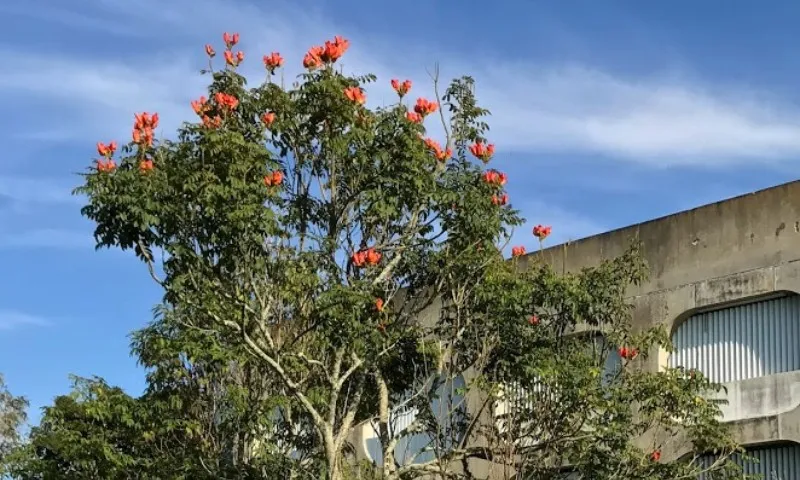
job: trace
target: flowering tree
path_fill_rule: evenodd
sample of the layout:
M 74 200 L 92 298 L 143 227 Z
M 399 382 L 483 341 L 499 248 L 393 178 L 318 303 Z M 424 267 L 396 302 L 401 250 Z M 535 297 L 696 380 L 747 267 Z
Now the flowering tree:
M 697 463 L 659 462 L 659 446 L 636 444 L 637 437 L 657 430 L 682 431 L 698 452 L 716 451 L 722 458 L 711 470 L 720 469 L 732 445 L 716 418 L 719 412 L 713 404 L 693 401 L 708 385 L 698 377 L 690 381 L 673 371 L 652 375 L 627 367 L 616 372 L 614 382 L 602 381 L 599 368 L 613 345 L 586 354 L 587 338 L 574 333 L 587 326 L 606 332 L 627 363 L 668 340 L 662 333 L 630 333 L 624 288 L 641 278 L 642 268 L 634 253 L 580 274 L 558 275 L 522 247 L 513 247 L 514 262 L 505 261 L 498 247 L 522 221 L 505 191 L 507 175 L 487 166 L 495 155 L 470 77 L 457 78 L 442 93 L 435 78 L 433 91 L 410 102 L 412 81 L 391 80 L 398 102 L 384 108 L 368 109 L 366 88 L 374 76 L 346 76 L 334 67 L 350 46 L 341 36 L 309 50 L 301 61 L 306 71 L 292 89 L 275 81 L 285 60 L 277 51 L 263 57 L 266 81 L 249 89 L 237 69 L 246 56 L 236 49 L 240 36 L 225 33 L 222 69 L 214 69 L 215 48 L 206 45 L 211 79 L 208 93 L 190 104 L 198 119 L 182 125 L 173 140 L 157 140 L 158 114 L 137 113 L 130 144 L 98 143 L 98 159 L 79 190 L 89 198 L 82 212 L 95 223 L 98 246 L 133 250 L 165 294 L 153 323 L 134 335 L 134 349 L 148 370 L 149 392 L 133 400 L 99 382 L 77 401 L 48 411 L 33 440 L 59 465 L 75 465 L 48 439 L 76 428 L 85 439 L 88 426 L 114 418 L 126 433 L 100 451 L 116 451 L 129 440 L 136 445 L 113 463 L 114 472 L 173 471 L 175 478 L 272 478 L 265 468 L 279 461 L 288 477 L 341 479 L 356 472 L 349 442 L 355 425 L 373 423 L 378 445 L 374 468 L 382 478 L 475 478 L 472 460 L 483 460 L 521 478 L 561 478 L 564 465 L 573 465 L 575 478 L 674 478 L 700 471 Z M 527 392 L 523 422 L 484 422 L 512 383 Z M 425 440 L 413 459 L 398 454 L 410 436 Z M 538 225 L 532 233 L 542 241 L 550 234 L 550 227 Z M 400 425 L 397 415 L 414 410 L 414 417 Z M 441 131 L 438 140 L 427 136 L 429 129 Z M 106 469 L 92 474 L 115 479 Z

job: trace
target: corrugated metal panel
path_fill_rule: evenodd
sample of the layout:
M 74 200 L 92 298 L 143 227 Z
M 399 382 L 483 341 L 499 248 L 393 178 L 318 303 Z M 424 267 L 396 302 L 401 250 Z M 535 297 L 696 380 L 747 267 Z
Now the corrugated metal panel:
M 675 350 L 670 357 L 669 363 L 671 367 L 681 366 L 701 370 L 712 382 L 721 383 L 737 381 L 800 369 L 800 295 L 791 295 L 702 313 L 692 316 L 678 327 L 672 337 Z
M 745 474 L 754 475 L 760 474 L 764 480 L 800 480 L 800 445 L 794 444 L 782 444 L 773 446 L 748 449 L 746 455 L 747 459 L 742 459 L 739 455 L 735 456 L 731 459 L 742 467 Z M 712 456 L 705 456 L 700 459 L 700 464 L 706 467 L 710 466 L 716 458 Z M 708 475 L 701 475 L 698 480 L 705 480 Z

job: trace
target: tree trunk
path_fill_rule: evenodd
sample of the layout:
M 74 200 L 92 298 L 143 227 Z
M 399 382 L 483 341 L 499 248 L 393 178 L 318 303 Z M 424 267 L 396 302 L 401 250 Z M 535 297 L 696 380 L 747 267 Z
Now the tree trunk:
M 383 475 L 383 480 L 394 480 L 397 476 L 394 455 L 394 449 L 390 446 L 394 444 L 391 437 L 391 432 L 389 424 L 390 419 L 389 410 L 389 395 L 388 388 L 386 383 L 380 374 L 376 374 L 376 381 L 378 386 L 379 398 L 379 435 L 382 447 Z
M 327 466 L 326 480 L 343 480 L 341 469 L 339 454 L 336 447 L 336 443 L 332 427 L 327 427 L 324 436 L 325 447 Z

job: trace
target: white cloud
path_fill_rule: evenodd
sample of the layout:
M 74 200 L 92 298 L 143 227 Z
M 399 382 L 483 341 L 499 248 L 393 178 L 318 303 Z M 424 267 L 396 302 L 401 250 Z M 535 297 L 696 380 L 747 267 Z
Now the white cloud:
M 422 45 L 408 45 L 408 40 L 368 36 L 364 32 L 343 31 L 316 11 L 303 11 L 273 1 L 264 6 L 242 3 L 232 4 L 218 0 L 176 0 L 167 4 L 150 0 L 132 3 L 107 0 L 87 0 L 83 10 L 59 20 L 102 32 L 118 25 L 167 46 L 155 52 L 135 52 L 128 58 L 75 58 L 6 51 L 2 55 L 18 67 L 0 75 L 0 89 L 50 99 L 70 109 L 78 118 L 71 133 L 87 142 L 99 135 L 126 135 L 132 111 L 157 110 L 163 113 L 165 131 L 191 115 L 186 103 L 201 92 L 205 80 L 196 73 L 202 66 L 202 44 L 210 40 L 219 43 L 219 31 L 241 31 L 249 72 L 259 72 L 260 53 L 280 49 L 294 68 L 306 47 L 341 32 L 355 41 L 345 63 L 348 70 L 378 73 L 382 88 L 369 90 L 372 101 L 390 101 L 385 82 L 405 72 L 429 85 L 423 69 L 441 58 L 448 74 L 472 74 L 478 81 L 478 97 L 492 112 L 492 137 L 503 151 L 568 152 L 602 154 L 651 165 L 699 164 L 708 165 L 788 159 L 800 153 L 800 112 L 743 87 L 723 91 L 672 75 L 633 79 L 575 65 L 538 65 L 522 59 L 514 63 L 502 58 L 477 65 L 469 59 L 470 52 L 444 52 Z M 43 121 L 42 130 L 63 138 L 65 131 L 57 126 L 64 118 L 53 118 L 53 125 Z
M 6 310 L 0 309 L 0 331 L 6 331 L 18 328 L 31 326 L 38 327 L 50 326 L 51 322 L 44 318 L 12 310 Z

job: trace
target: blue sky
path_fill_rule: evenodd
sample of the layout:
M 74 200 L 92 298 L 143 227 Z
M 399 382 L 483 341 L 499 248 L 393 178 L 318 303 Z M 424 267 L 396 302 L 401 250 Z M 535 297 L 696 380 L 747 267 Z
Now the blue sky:
M 239 31 L 246 54 L 244 72 L 260 73 L 260 55 L 277 49 L 288 59 L 290 75 L 296 73 L 304 50 L 338 33 L 354 43 L 343 62 L 347 71 L 378 74 L 380 83 L 368 91 L 371 104 L 390 101 L 389 78 L 414 79 L 416 94 L 431 95 L 428 70 L 438 61 L 444 78 L 468 73 L 477 79 L 479 100 L 491 110 L 492 139 L 499 147 L 494 166 L 509 173 L 510 198 L 530 222 L 514 239 L 533 248 L 529 227 L 536 223 L 553 224 L 553 241 L 574 239 L 792 180 L 800 173 L 800 96 L 797 92 L 800 2 L 774 1 L 767 6 L 747 0 L 720 2 L 671 1 L 663 2 L 574 0 L 501 2 L 409 0 L 404 2 L 191 0 L 81 0 L 21 0 L 0 3 L 0 83 L 5 109 L 0 121 L 0 265 L 0 367 L 13 391 L 30 397 L 34 422 L 39 408 L 69 389 L 68 374 L 98 375 L 137 394 L 143 387 L 143 374 L 129 354 L 128 332 L 147 323 L 160 293 L 133 257 L 117 251 L 93 251 L 92 225 L 80 217 L 81 199 L 69 195 L 79 181 L 75 174 L 91 162 L 96 141 L 127 140 L 134 111 L 160 111 L 164 136 L 192 114 L 188 102 L 203 93 L 203 44 L 219 44 L 222 31 Z

